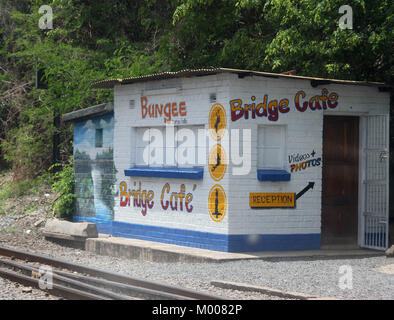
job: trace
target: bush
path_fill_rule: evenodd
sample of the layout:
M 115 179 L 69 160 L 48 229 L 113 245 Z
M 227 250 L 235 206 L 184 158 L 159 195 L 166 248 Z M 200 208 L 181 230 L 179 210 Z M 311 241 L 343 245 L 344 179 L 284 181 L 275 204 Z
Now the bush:
M 75 203 L 76 195 L 74 194 L 74 190 L 75 184 L 73 166 L 73 161 L 71 157 L 69 163 L 65 165 L 56 164 L 50 168 L 52 169 L 62 167 L 62 170 L 55 173 L 54 178 L 54 182 L 52 186 L 53 191 L 59 194 L 58 198 L 55 201 L 53 207 L 55 213 L 60 216 L 60 218 L 70 219 L 74 213 L 75 207 Z

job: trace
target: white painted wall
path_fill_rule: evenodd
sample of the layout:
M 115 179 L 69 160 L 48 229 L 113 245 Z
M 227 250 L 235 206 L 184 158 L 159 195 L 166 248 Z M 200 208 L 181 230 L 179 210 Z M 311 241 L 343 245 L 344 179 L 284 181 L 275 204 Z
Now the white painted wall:
M 204 178 L 200 180 L 187 180 L 158 178 L 128 177 L 124 176 L 124 170 L 133 166 L 133 144 L 134 146 L 132 127 L 145 126 L 161 126 L 165 124 L 162 118 L 152 119 L 147 118 L 142 119 L 140 104 L 141 94 L 145 94 L 148 88 L 150 93 L 155 93 L 155 88 L 168 87 L 157 91 L 161 94 L 148 95 L 148 103 L 185 102 L 187 107 L 186 125 L 202 125 L 208 129 L 208 118 L 211 105 L 209 98 L 210 93 L 216 93 L 218 101 L 227 102 L 229 75 L 224 74 L 215 76 L 186 78 L 134 84 L 115 87 L 115 97 L 114 101 L 115 111 L 114 156 L 115 166 L 117 170 L 117 181 L 116 186 L 119 191 L 119 185 L 123 181 L 132 186 L 134 182 L 141 182 L 143 189 L 154 190 L 154 207 L 144 216 L 137 210 L 131 206 L 121 207 L 119 195 L 115 198 L 115 220 L 125 222 L 215 233 L 227 233 L 228 225 L 228 211 L 221 223 L 213 222 L 208 213 L 207 200 L 210 189 L 215 183 L 211 178 L 206 167 L 204 171 Z M 185 211 L 164 211 L 161 206 L 160 199 L 163 187 L 168 181 L 172 191 L 179 192 L 181 184 L 185 184 L 186 193 L 191 192 L 193 196 L 193 211 L 189 213 Z M 229 177 L 227 174 L 220 183 L 226 190 L 229 182 Z M 135 99 L 135 109 L 129 110 L 129 103 L 131 99 Z M 170 86 L 181 87 L 180 90 L 171 89 Z M 205 156 L 208 160 L 208 150 Z
M 143 189 L 154 191 L 154 207 L 144 216 L 136 209 L 131 206 L 121 207 L 119 193 L 115 200 L 115 221 L 225 234 L 301 234 L 320 233 L 321 217 L 322 165 L 292 173 L 290 182 L 261 182 L 257 180 L 256 166 L 257 160 L 257 126 L 264 124 L 279 124 L 287 126 L 287 159 L 290 154 L 302 154 L 316 152 L 315 158 L 322 157 L 323 114 L 357 115 L 389 113 L 389 94 L 380 93 L 376 87 L 331 84 L 312 88 L 308 80 L 255 77 L 238 78 L 236 74 L 220 74 L 208 76 L 163 80 L 116 86 L 114 103 L 115 111 L 114 158 L 117 175 L 116 187 L 119 191 L 120 182 L 125 181 L 130 189 L 134 182 L 141 182 Z M 219 183 L 227 192 L 228 208 L 225 218 L 220 222 L 213 222 L 208 213 L 207 201 L 209 190 L 217 183 L 210 176 L 205 166 L 203 180 L 190 180 L 180 181 L 176 179 L 125 177 L 124 170 L 133 166 L 134 139 L 131 127 L 163 125 L 163 119 L 141 119 L 140 96 L 146 94 L 148 89 L 149 103 L 160 103 L 185 101 L 187 106 L 187 125 L 198 124 L 208 128 L 208 116 L 212 104 L 209 100 L 210 93 L 216 93 L 218 102 L 227 110 L 227 129 L 251 129 L 251 169 L 248 175 L 235 176 L 231 174 L 234 166 L 230 162 L 225 176 Z M 256 96 L 256 101 L 261 102 L 265 94 L 268 94 L 268 100 L 288 98 L 290 111 L 286 114 L 280 113 L 278 121 L 270 121 L 266 118 L 231 120 L 230 100 L 240 98 L 246 103 L 251 103 L 250 96 Z M 249 209 L 249 192 L 300 192 L 310 181 L 315 182 L 315 186 L 299 199 L 295 209 Z M 337 108 L 324 111 L 320 110 L 300 112 L 294 107 L 294 96 L 301 89 L 308 95 L 303 100 L 322 93 L 322 87 L 339 95 Z M 181 183 L 185 184 L 186 192 L 193 192 L 193 213 L 174 211 L 162 211 L 160 203 L 160 197 L 163 186 L 168 182 L 172 191 L 179 191 Z M 129 109 L 129 100 L 135 100 L 135 109 Z M 225 146 L 228 156 L 230 146 Z M 290 163 L 286 168 L 290 172 Z

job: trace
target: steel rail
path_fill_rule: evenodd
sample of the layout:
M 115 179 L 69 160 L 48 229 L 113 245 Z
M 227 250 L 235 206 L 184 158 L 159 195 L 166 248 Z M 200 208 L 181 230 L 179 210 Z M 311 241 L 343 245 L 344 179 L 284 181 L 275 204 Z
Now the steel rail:
M 39 279 L 32 277 L 26 276 L 26 275 L 14 272 L 0 268 L 0 277 L 25 285 L 34 287 L 47 292 L 53 295 L 59 296 L 71 300 L 108 300 L 107 298 L 78 290 L 73 288 L 66 287 L 61 285 L 53 284 L 52 289 L 41 289 L 39 285 Z
M 57 270 L 53 270 L 52 272 L 68 278 L 75 279 L 84 283 L 88 283 L 98 287 L 105 288 L 111 288 L 111 291 L 143 299 L 158 300 L 192 300 L 191 298 L 168 293 L 160 291 L 143 288 L 126 284 L 103 279 L 76 274 Z
M 112 299 L 121 300 L 130 300 L 131 297 L 139 299 L 164 300 L 164 299 L 173 300 L 186 300 L 183 296 L 165 293 L 120 283 L 107 280 L 82 275 L 53 269 L 52 271 L 52 281 L 62 285 L 75 287 L 94 294 L 98 294 Z M 40 271 L 37 267 L 7 259 L 0 259 L 0 266 L 4 266 L 11 269 L 18 269 L 24 274 L 33 277 L 39 275 L 41 278 Z M 120 294 L 123 294 L 127 296 L 118 295 Z
M 224 298 L 175 286 L 165 284 L 157 282 L 141 279 L 118 273 L 112 272 L 97 268 L 85 266 L 60 259 L 52 258 L 39 254 L 31 253 L 16 249 L 0 246 L 0 255 L 16 258 L 27 261 L 36 262 L 58 268 L 62 268 L 88 275 L 101 278 L 109 281 L 116 282 L 147 289 L 161 293 L 173 294 L 183 299 L 210 300 L 222 300 Z
M 101 296 L 107 299 L 120 300 L 132 300 L 130 297 L 124 296 L 105 289 L 101 288 L 91 285 L 66 277 L 59 275 L 55 273 L 52 273 L 52 280 L 53 284 L 61 285 L 62 286 L 71 288 L 76 289 L 82 292 L 86 292 L 95 295 Z M 33 267 L 29 265 L 4 259 L 0 259 L 0 265 L 4 266 L 8 268 L 17 269 L 21 271 L 25 275 L 35 278 L 35 275 L 39 275 L 39 268 Z

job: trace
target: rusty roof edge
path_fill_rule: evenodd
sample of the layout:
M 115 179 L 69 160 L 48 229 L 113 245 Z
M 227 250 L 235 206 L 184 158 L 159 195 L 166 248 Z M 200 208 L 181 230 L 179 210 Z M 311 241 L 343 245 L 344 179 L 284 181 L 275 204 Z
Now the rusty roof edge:
M 105 103 L 104 103 L 86 108 L 74 111 L 64 114 L 61 117 L 61 121 L 64 122 L 74 121 L 78 119 L 81 119 L 86 117 L 98 115 L 113 111 L 114 107 L 114 105 L 112 101 L 111 102 Z
M 389 86 L 380 82 L 357 81 L 351 80 L 346 80 L 323 78 L 295 75 L 291 75 L 259 71 L 248 70 L 228 68 L 206 68 L 204 69 L 187 69 L 174 72 L 162 72 L 149 75 L 139 76 L 121 79 L 114 79 L 102 80 L 94 82 L 91 87 L 96 89 L 103 88 L 112 88 L 117 84 L 128 84 L 145 81 L 154 80 L 170 79 L 172 78 L 201 75 L 210 75 L 220 73 L 235 73 L 244 75 L 261 76 L 273 78 L 284 78 L 315 81 L 315 83 L 321 81 L 338 84 L 349 85 L 358 85 L 379 87 L 380 86 Z
M 296 79 L 307 80 L 325 81 L 329 81 L 332 83 L 360 85 L 384 86 L 388 86 L 385 83 L 379 82 L 357 81 L 353 80 L 345 80 L 326 78 L 313 77 L 309 76 L 291 75 L 280 73 L 276 73 L 257 71 L 245 70 L 239 69 L 223 68 L 219 68 L 221 70 L 233 73 L 250 73 L 253 75 L 258 75 L 272 77 L 276 77 Z
M 219 72 L 221 68 L 208 68 L 204 69 L 186 69 L 174 72 L 164 72 L 132 77 L 121 79 L 116 79 L 100 80 L 93 83 L 91 87 L 94 88 L 111 88 L 117 84 L 128 84 L 141 81 L 156 80 L 168 79 L 172 78 L 183 77 L 190 75 L 195 75 L 201 73 L 205 75 L 213 74 Z

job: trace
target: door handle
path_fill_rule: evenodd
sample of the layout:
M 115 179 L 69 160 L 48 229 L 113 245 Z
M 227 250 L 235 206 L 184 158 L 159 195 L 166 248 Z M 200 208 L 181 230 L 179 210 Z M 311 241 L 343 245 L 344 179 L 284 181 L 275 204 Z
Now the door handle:
M 388 158 L 388 152 L 386 151 L 382 151 L 380 154 L 380 162 L 382 162 Z

